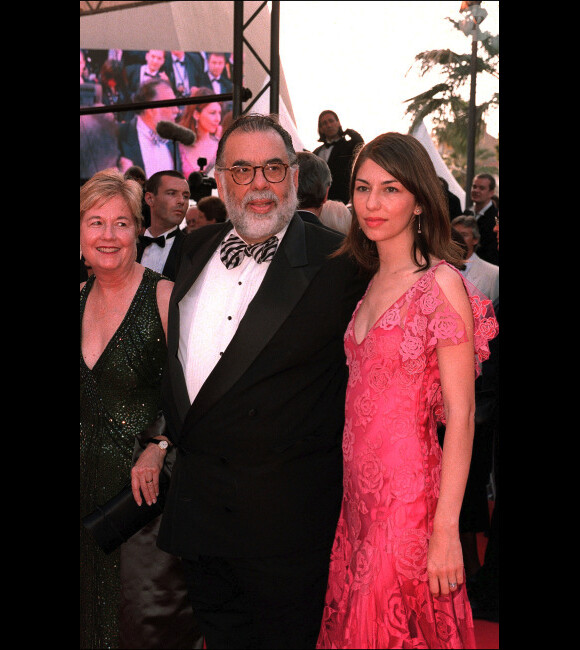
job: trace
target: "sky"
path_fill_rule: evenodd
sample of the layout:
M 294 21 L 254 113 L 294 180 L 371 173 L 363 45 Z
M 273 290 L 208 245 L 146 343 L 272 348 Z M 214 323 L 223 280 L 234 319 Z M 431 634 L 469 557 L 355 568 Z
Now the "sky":
M 280 5 L 280 58 L 289 91 L 298 132 L 305 148 L 312 151 L 318 145 L 317 118 L 322 110 L 330 109 L 336 112 L 344 129 L 351 128 L 359 132 L 367 142 L 379 134 L 389 131 L 408 132 L 411 122 L 409 116 L 405 116 L 406 100 L 432 87 L 439 79 L 433 72 L 421 77 L 414 57 L 422 51 L 448 48 L 458 53 L 471 53 L 471 39 L 455 28 L 445 17 L 461 20 L 460 1 L 325 1 L 281 0 Z M 499 2 L 483 1 L 481 6 L 489 13 L 479 27 L 493 35 L 499 34 Z M 488 75 L 478 74 L 476 89 L 476 103 L 486 100 L 498 89 L 498 81 Z M 488 133 L 498 138 L 499 109 L 488 115 Z M 469 83 L 461 94 L 469 99 Z M 426 120 L 427 130 L 431 128 L 430 121 Z

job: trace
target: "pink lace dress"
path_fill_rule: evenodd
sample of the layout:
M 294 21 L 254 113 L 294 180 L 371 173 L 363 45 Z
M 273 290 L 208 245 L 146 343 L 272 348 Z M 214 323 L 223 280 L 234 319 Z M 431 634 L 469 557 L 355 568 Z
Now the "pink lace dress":
M 447 596 L 433 597 L 429 589 L 427 571 L 427 552 L 439 491 L 442 453 L 436 433 L 437 421 L 445 421 L 436 350 L 440 347 L 468 341 L 463 321 L 448 301 L 434 277 L 440 262 L 425 273 L 382 315 L 359 345 L 355 339 L 354 322 L 362 300 L 356 308 L 345 335 L 345 347 L 349 371 L 343 440 L 344 470 L 344 495 L 332 552 L 325 608 L 317 648 L 475 648 L 472 616 L 464 585 Z M 489 357 L 488 340 L 497 335 L 498 327 L 490 301 L 461 275 L 470 300 L 474 318 L 475 374 L 479 374 L 479 362 Z

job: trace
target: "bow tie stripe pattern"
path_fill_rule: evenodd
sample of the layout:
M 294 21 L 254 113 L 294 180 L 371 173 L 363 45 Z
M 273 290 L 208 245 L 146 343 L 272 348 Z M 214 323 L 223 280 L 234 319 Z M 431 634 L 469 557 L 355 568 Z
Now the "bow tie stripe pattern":
M 166 236 L 162 235 L 156 238 L 154 238 L 144 235 L 139 235 L 139 240 L 144 248 L 154 243 L 158 244 L 162 248 L 164 248 L 166 243 Z M 178 230 L 175 230 L 167 235 L 167 239 L 171 238 L 176 236 Z
M 220 259 L 228 269 L 232 269 L 236 267 L 241 263 L 245 256 L 252 256 L 258 264 L 269 261 L 273 258 L 278 246 L 278 238 L 274 235 L 264 242 L 260 242 L 249 246 L 242 239 L 237 236 L 232 234 L 221 246 L 220 255 Z

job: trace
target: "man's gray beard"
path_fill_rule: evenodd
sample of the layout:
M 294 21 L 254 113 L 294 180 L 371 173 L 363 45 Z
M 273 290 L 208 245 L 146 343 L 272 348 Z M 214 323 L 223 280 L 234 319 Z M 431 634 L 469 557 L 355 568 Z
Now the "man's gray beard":
M 240 205 L 224 186 L 223 200 L 226 206 L 228 217 L 241 237 L 249 241 L 264 240 L 279 232 L 290 222 L 298 205 L 297 192 L 294 183 L 290 183 L 290 188 L 280 201 L 276 194 L 270 190 L 261 191 L 257 190 L 252 191 L 245 195 Z M 273 211 L 263 215 L 247 212 L 246 207 L 247 203 L 259 199 L 265 199 L 274 201 L 275 207 Z

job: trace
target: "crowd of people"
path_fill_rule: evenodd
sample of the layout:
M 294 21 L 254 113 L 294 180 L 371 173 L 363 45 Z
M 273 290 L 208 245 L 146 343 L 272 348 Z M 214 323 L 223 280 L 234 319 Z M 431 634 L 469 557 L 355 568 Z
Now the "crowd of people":
M 272 116 L 250 115 L 224 119 L 224 105 L 211 103 L 147 110 L 117 121 L 119 158 L 81 179 L 81 517 L 105 509 L 129 483 L 139 510 L 161 505 L 164 511 L 107 554 L 81 524 L 81 648 L 162 648 L 475 648 L 474 617 L 498 620 L 497 504 L 490 519 L 488 508 L 490 475 L 498 498 L 498 405 L 499 214 L 494 176 L 477 174 L 470 194 L 473 210 L 457 210 L 423 146 L 409 134 L 385 133 L 366 143 L 353 129 L 343 129 L 335 111 L 324 110 L 317 119 L 321 145 L 312 152 L 295 151 L 290 134 Z M 95 101 L 124 102 L 127 95 L 145 100 L 227 92 L 227 55 L 211 53 L 176 63 L 178 53 L 149 50 L 144 63 L 113 64 L 128 53 L 110 53 L 91 77 L 81 51 L 81 80 L 93 85 Z M 195 142 L 157 156 L 155 139 L 135 154 L 160 119 L 179 123 L 196 134 Z M 216 190 L 199 199 L 191 176 L 204 170 L 212 169 Z M 483 567 L 474 540 L 481 531 L 490 538 Z

